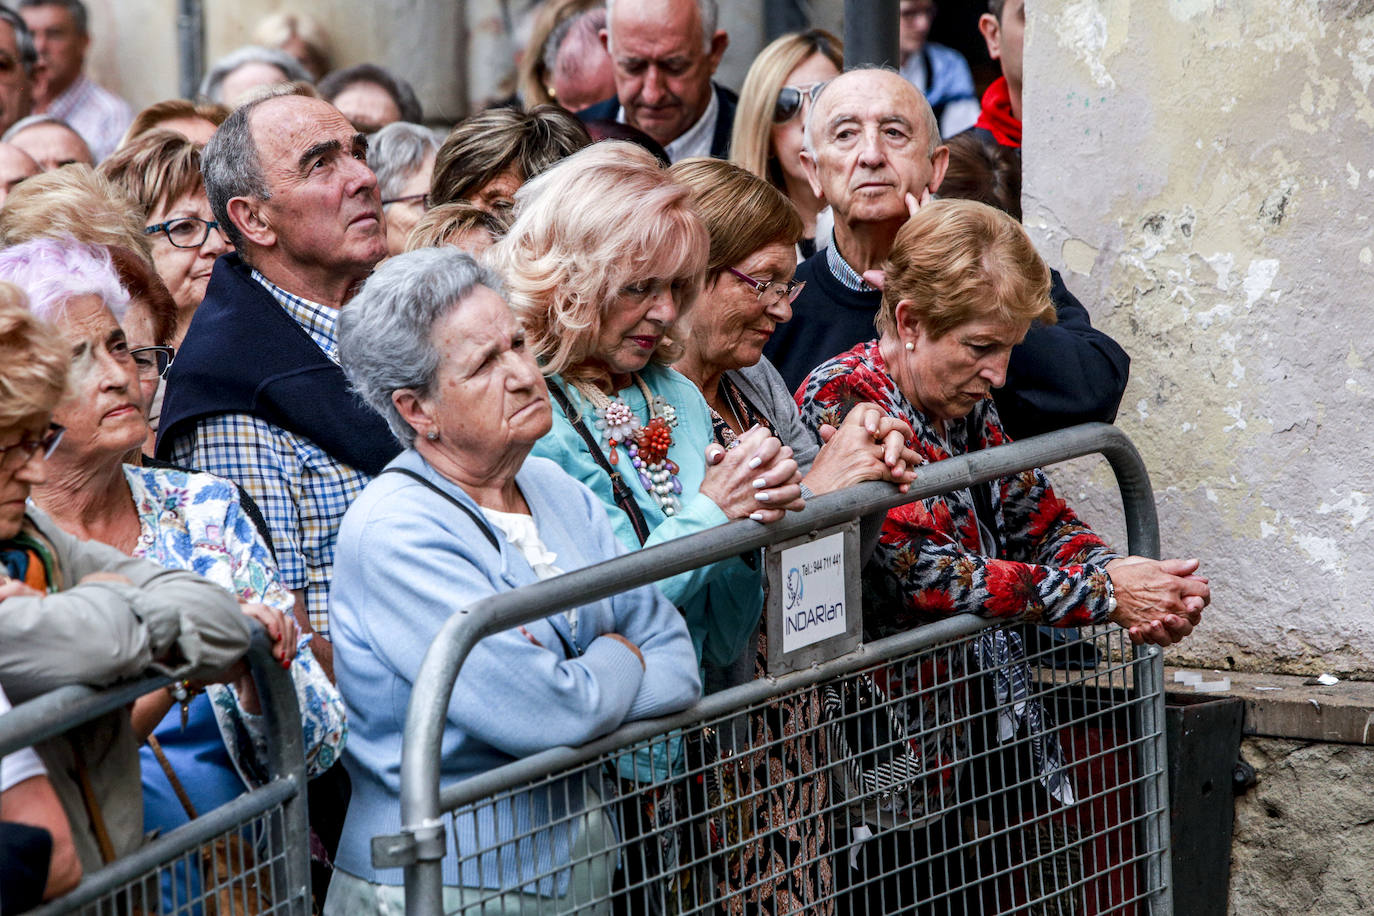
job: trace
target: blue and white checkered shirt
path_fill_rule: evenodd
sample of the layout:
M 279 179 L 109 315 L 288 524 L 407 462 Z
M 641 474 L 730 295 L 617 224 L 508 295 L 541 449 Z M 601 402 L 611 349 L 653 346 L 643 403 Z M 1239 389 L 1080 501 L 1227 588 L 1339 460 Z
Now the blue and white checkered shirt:
M 866 292 L 873 292 L 876 288 L 865 281 L 860 273 L 852 268 L 839 252 L 837 244 L 832 243 L 825 249 L 827 264 L 833 276 L 845 287 L 853 291 Z
M 338 526 L 345 511 L 370 480 L 370 476 L 334 458 L 309 439 L 245 413 L 227 413 L 201 419 L 190 436 L 182 436 L 173 444 L 171 458 L 177 464 L 202 470 L 237 482 L 257 501 L 271 531 L 283 581 L 292 590 L 304 589 L 311 625 L 328 639 L 328 598 Z M 337 311 L 286 292 L 254 270 L 252 274 L 331 361 L 338 363 Z

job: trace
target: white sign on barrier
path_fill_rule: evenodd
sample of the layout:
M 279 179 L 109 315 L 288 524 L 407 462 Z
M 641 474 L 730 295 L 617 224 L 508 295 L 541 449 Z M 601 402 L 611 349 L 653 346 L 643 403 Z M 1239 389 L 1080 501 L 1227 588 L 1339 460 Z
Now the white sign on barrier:
M 828 529 L 820 530 L 773 545 L 765 551 L 765 569 L 768 585 L 766 620 L 768 672 L 774 676 L 829 661 L 857 648 L 861 644 L 862 628 L 859 545 L 859 524 L 857 520 Z
M 842 635 L 847 631 L 844 543 L 844 533 L 837 533 L 781 552 L 781 570 L 783 578 L 783 653 L 788 654 L 825 639 Z

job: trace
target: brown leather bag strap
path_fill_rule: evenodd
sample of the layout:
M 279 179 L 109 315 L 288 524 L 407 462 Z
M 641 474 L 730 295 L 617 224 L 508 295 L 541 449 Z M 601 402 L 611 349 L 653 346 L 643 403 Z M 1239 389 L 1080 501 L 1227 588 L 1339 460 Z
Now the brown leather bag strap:
M 98 801 L 84 760 L 78 749 L 74 748 L 75 773 L 82 796 L 83 804 L 91 824 L 103 862 L 108 865 L 116 859 L 115 851 Z
M 195 807 L 156 737 L 150 734 L 146 740 L 180 803 L 188 816 L 192 820 L 196 819 L 198 815 Z

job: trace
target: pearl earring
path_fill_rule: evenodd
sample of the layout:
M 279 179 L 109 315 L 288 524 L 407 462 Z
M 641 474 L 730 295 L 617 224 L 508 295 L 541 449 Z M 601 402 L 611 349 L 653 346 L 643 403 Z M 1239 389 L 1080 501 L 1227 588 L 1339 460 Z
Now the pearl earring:
M 914 342 L 908 341 L 905 344 L 905 349 L 908 351 L 914 351 Z
M 439 432 L 432 430 L 426 434 L 426 439 L 431 442 L 439 440 Z

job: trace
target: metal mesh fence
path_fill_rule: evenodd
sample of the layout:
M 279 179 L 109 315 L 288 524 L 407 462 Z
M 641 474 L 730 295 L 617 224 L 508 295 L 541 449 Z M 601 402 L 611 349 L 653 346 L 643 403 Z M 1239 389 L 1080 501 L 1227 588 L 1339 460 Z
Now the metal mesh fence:
M 310 912 L 309 837 L 304 798 L 305 772 L 300 717 L 290 676 L 273 660 L 270 642 L 258 626 L 248 658 L 262 703 L 267 739 L 268 782 L 200 816 L 86 876 L 75 890 L 32 911 L 32 916 L 77 913 L 98 916 L 262 916 Z M 139 696 L 167 684 L 166 678 L 154 678 L 97 691 L 86 687 L 66 687 L 15 708 L 0 720 L 0 752 L 55 737 L 96 717 L 120 709 Z
M 251 818 L 183 852 L 84 906 L 79 912 L 93 916 L 125 916 L 132 913 L 161 914 L 168 916 L 252 916 L 300 912 L 291 902 L 292 893 L 285 871 L 286 851 L 289 847 L 280 807 Z
M 1090 914 L 1143 912 L 1142 902 L 1163 889 L 1159 870 L 1145 867 L 1166 851 L 1151 829 L 1165 814 L 1146 784 L 1161 777 L 1162 762 L 1140 751 L 1158 738 L 1142 713 L 1158 699 L 1159 679 L 1134 676 L 1157 659 L 1136 655 L 1119 629 L 1085 630 L 1077 641 L 1040 644 L 1033 627 L 994 628 L 912 651 L 738 708 L 693 726 L 607 752 L 571 769 L 509 786 L 450 814 L 447 823 L 463 886 L 444 887 L 445 913 L 637 914 L 752 913 Z

